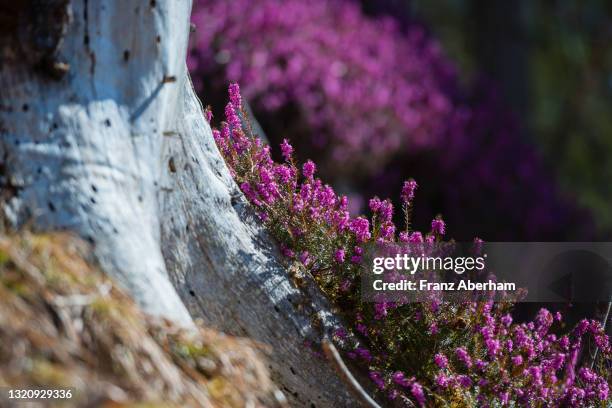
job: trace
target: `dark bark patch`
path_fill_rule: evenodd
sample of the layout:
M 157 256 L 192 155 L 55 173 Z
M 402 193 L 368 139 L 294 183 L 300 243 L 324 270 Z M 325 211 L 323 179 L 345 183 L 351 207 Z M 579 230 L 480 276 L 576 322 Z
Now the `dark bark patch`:
M 69 0 L 26 0 L 22 1 L 5 2 L 0 5 L 0 59 L 10 59 L 23 62 L 31 68 L 40 73 L 47 74 L 52 78 L 61 78 L 69 69 L 69 65 L 60 60 L 59 51 L 68 27 L 72 20 L 72 8 Z
M 162 80 L 162 83 L 172 83 L 176 82 L 177 79 L 176 76 L 165 75 Z

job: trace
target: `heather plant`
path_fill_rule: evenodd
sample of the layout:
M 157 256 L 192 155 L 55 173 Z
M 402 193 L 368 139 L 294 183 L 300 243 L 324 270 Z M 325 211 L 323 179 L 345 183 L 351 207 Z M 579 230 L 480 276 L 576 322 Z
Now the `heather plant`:
M 589 217 L 577 212 L 571 201 L 561 196 L 534 148 L 522 140 L 520 124 L 499 99 L 492 84 L 464 87 L 458 79 L 454 64 L 444 54 L 440 45 L 419 22 L 407 21 L 400 29 L 394 18 L 365 16 L 356 2 L 345 0 L 238 0 L 225 2 L 200 0 L 195 3 L 192 19 L 197 28 L 188 61 L 197 89 L 207 97 L 223 92 L 228 80 L 244 84 L 243 91 L 272 141 L 278 142 L 286 137 L 306 155 L 316 157 L 322 173 L 331 184 L 353 194 L 351 210 L 362 211 L 367 202 L 363 197 L 376 194 L 388 196 L 406 174 L 415 175 L 428 186 L 420 195 L 428 207 L 437 207 L 451 221 L 456 235 L 466 240 L 468 234 L 485 235 L 494 240 L 536 239 L 543 240 L 576 239 L 587 237 L 590 231 Z
M 326 160 L 342 161 L 348 173 L 372 168 L 372 164 L 387 159 L 399 149 L 419 150 L 440 143 L 447 119 L 453 111 L 452 102 L 445 88 L 454 76 L 453 67 L 444 56 L 438 43 L 427 35 L 422 27 L 412 26 L 404 36 L 392 18 L 368 19 L 362 14 L 357 3 L 341 0 L 305 1 L 297 0 L 242 0 L 227 2 L 203 0 L 196 3 L 192 19 L 199 29 L 188 61 L 197 86 L 204 87 L 201 78 L 214 78 L 217 84 L 226 84 L 228 80 L 244 84 L 243 94 L 255 106 L 259 119 L 269 114 L 287 111 L 287 107 L 294 105 L 309 131 L 304 134 L 307 143 L 293 139 L 300 145 L 316 146 L 318 154 L 329 154 Z
M 360 276 L 366 246 L 397 242 L 411 243 L 442 242 L 446 232 L 446 225 L 440 216 L 432 220 L 430 232 L 411 231 L 410 220 L 417 183 L 413 180 L 406 181 L 400 193 L 405 224 L 401 230 L 393 221 L 394 207 L 389 200 L 371 199 L 368 204 L 373 215 L 352 217 L 347 210 L 349 201 L 316 177 L 316 165 L 308 159 L 300 168 L 294 157 L 294 149 L 286 140 L 279 146 L 284 160 L 280 164 L 271 159 L 270 148 L 254 135 L 243 107 L 238 84 L 232 84 L 221 128 L 213 130 L 213 136 L 235 180 L 279 244 L 288 263 L 299 264 L 308 271 L 347 323 L 347 331 L 338 329 L 334 337 L 348 358 L 367 373 L 379 396 L 405 405 L 432 406 L 604 406 L 610 403 L 609 389 L 612 352 L 608 338 L 598 321 L 583 320 L 570 332 L 563 334 L 562 317 L 543 308 L 533 321 L 517 324 L 512 322 L 510 302 L 482 302 L 442 303 L 433 298 L 429 301 L 409 304 L 388 301 L 362 302 Z M 592 343 L 598 347 L 598 357 L 592 366 L 580 366 L 587 345 Z M 208 109 L 205 115 L 210 122 L 212 114 Z

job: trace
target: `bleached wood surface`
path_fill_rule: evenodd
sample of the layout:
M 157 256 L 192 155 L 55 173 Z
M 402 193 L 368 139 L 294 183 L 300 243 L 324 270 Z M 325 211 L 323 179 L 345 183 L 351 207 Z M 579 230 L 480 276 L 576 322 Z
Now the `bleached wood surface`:
M 273 243 L 258 223 L 224 165 L 190 83 L 185 64 L 191 2 L 183 0 L 132 1 L 128 0 L 98 1 L 45 1 L 47 9 L 37 10 L 39 24 L 51 10 L 71 11 L 72 17 L 59 24 L 50 21 L 48 31 L 20 29 L 14 38 L 2 33 L 0 76 L 0 186 L 3 196 L 2 213 L 15 226 L 29 223 L 37 229 L 71 229 L 92 242 L 103 269 L 125 286 L 145 311 L 190 325 L 193 318 L 202 318 L 206 323 L 233 334 L 246 335 L 270 346 L 271 369 L 294 406 L 356 406 L 326 359 L 314 355 L 304 341 L 317 341 L 338 323 L 312 283 L 307 286 L 308 297 L 293 286 Z M 48 68 L 49 60 L 68 63 L 69 71 L 63 75 Z M 60 38 L 50 56 L 48 42 L 34 40 L 55 41 Z M 314 314 L 322 323 L 323 330 L 312 326 Z M 28 20 L 22 15 L 16 16 L 17 26 Z

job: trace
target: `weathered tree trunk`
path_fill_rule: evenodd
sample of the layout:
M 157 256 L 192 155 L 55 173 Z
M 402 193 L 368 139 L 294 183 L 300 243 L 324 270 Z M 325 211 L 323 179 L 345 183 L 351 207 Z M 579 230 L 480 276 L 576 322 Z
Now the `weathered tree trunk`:
M 310 283 L 308 297 L 294 287 L 269 238 L 255 220 L 244 198 L 233 182 L 218 151 L 188 77 L 185 60 L 189 29 L 190 0 L 110 1 L 34 0 L 0 7 L 0 21 L 12 22 L 0 29 L 0 184 L 4 199 L 1 208 L 7 221 L 16 226 L 27 224 L 39 229 L 71 229 L 92 242 L 101 267 L 126 287 L 144 310 L 190 326 L 193 317 L 233 334 L 245 335 L 272 346 L 271 366 L 279 385 L 284 386 L 296 406 L 355 406 L 327 360 L 315 356 L 303 342 L 318 339 L 337 324 L 324 299 Z

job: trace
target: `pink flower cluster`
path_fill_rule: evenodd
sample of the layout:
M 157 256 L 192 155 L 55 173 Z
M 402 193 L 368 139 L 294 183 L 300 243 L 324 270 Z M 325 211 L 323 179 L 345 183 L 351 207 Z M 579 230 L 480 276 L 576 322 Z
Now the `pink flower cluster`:
M 471 306 L 473 313 L 478 313 L 482 323 L 471 328 L 476 339 L 470 351 L 465 347 L 457 347 L 452 355 L 436 354 L 434 362 L 439 370 L 435 375 L 435 388 L 442 396 L 467 391 L 478 400 L 479 406 L 505 406 L 511 400 L 523 406 L 590 406 L 609 401 L 609 383 L 605 377 L 586 367 L 577 368 L 577 359 L 587 334 L 591 335 L 601 352 L 610 356 L 610 343 L 599 322 L 583 320 L 570 334 L 558 336 L 550 331 L 554 321 L 561 321 L 561 315 L 553 316 L 547 309 L 541 309 L 533 322 L 518 324 L 513 324 L 510 315 L 497 316 L 492 303 Z
M 213 130 L 213 136 L 237 183 L 281 246 L 282 253 L 292 262 L 300 262 L 312 275 L 321 288 L 338 307 L 358 341 L 344 352 L 364 368 L 379 391 L 391 399 L 408 398 L 420 406 L 440 398 L 460 406 L 475 404 L 482 406 L 507 405 L 510 401 L 522 405 L 557 406 L 561 405 L 580 406 L 609 400 L 609 381 L 596 371 L 578 365 L 578 356 L 583 347 L 585 335 L 591 336 L 601 352 L 601 359 L 609 368 L 611 352 L 609 340 L 597 322 L 584 320 L 568 335 L 551 334 L 551 325 L 562 318 L 544 309 L 530 323 L 514 324 L 507 304 L 479 303 L 448 304 L 433 300 L 428 303 L 403 304 L 385 301 L 374 303 L 362 302 L 359 290 L 359 269 L 365 245 L 395 242 L 441 242 L 447 226 L 440 217 L 433 219 L 429 233 L 399 229 L 393 222 L 394 207 L 391 201 L 374 198 L 369 201 L 371 218 L 349 216 L 347 197 L 337 195 L 332 188 L 315 176 L 316 166 L 310 159 L 299 169 L 293 157 L 293 147 L 285 140 L 281 146 L 284 162 L 274 162 L 270 156 L 270 148 L 252 134 L 245 111 L 240 109 L 241 103 L 238 85 L 230 86 L 230 100 L 225 109 L 226 119 L 219 130 Z M 410 179 L 403 186 L 401 196 L 406 217 L 411 206 L 417 184 Z M 346 337 L 346 332 L 340 332 L 335 335 L 340 341 Z
M 197 36 L 188 62 L 197 84 L 201 78 L 215 77 L 222 82 L 237 81 L 244 84 L 243 93 L 259 112 L 274 112 L 292 103 L 297 104 L 304 119 L 312 130 L 313 142 L 320 147 L 332 147 L 331 160 L 350 162 L 360 158 L 361 164 L 372 165 L 372 160 L 365 160 L 365 152 L 373 159 L 381 158 L 397 151 L 399 147 L 418 149 L 437 143 L 446 127 L 452 104 L 443 87 L 454 75 L 453 67 L 445 58 L 438 43 L 427 36 L 421 27 L 412 26 L 404 36 L 391 18 L 370 19 L 364 16 L 356 3 L 344 0 L 303 1 L 299 0 L 238 0 L 222 2 L 209 0 L 199 0 L 195 5 L 192 20 L 197 25 Z
M 289 133 L 295 145 L 317 156 L 324 175 L 334 183 L 350 174 L 350 183 L 357 194 L 390 194 L 406 173 L 416 174 L 410 165 L 422 157 L 428 157 L 427 170 L 418 175 L 420 180 L 442 186 L 423 198 L 435 201 L 463 240 L 474 233 L 496 240 L 527 239 L 578 239 L 588 236 L 592 229 L 589 217 L 577 211 L 571 200 L 564 200 L 535 150 L 522 140 L 520 126 L 500 100 L 493 84 L 483 82 L 466 91 L 459 82 L 453 65 L 444 55 L 439 44 L 419 25 L 412 22 L 399 29 L 392 18 L 370 17 L 362 13 L 357 2 L 346 0 L 239 0 L 227 1 L 199 0 L 194 3 L 193 21 L 197 30 L 188 61 L 196 86 L 207 99 L 229 81 L 239 81 L 260 120 L 264 118 L 269 138 L 279 141 Z M 434 151 L 435 161 L 425 154 Z M 484 201 L 497 203 L 493 205 L 481 205 Z

